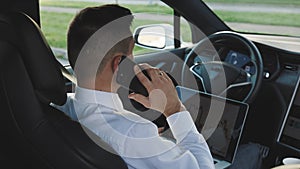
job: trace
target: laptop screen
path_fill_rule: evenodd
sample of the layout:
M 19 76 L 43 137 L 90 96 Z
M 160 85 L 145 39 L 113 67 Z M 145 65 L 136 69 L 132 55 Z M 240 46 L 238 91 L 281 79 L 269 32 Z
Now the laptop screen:
M 207 142 L 213 157 L 219 160 L 224 160 L 231 163 L 233 161 L 240 138 L 242 131 L 245 119 L 248 109 L 248 105 L 244 103 L 215 96 L 207 94 L 192 89 L 184 88 L 186 87 L 177 86 L 177 91 L 180 98 L 183 103 L 189 111 L 194 119 L 196 126 L 199 132 L 203 135 Z

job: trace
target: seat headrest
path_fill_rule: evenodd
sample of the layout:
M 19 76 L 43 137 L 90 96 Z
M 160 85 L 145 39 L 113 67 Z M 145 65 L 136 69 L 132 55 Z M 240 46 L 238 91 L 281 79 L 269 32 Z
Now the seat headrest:
M 0 27 L 1 33 L 0 40 L 7 41 L 17 47 L 20 53 L 34 87 L 35 92 L 42 102 L 49 103 L 51 102 L 55 104 L 60 105 L 64 104 L 66 100 L 65 86 L 64 79 L 61 72 L 59 68 L 59 64 L 51 50 L 41 31 L 39 27 L 30 17 L 23 13 L 17 12 L 9 12 L 0 14 Z M 22 84 L 19 85 L 22 87 Z

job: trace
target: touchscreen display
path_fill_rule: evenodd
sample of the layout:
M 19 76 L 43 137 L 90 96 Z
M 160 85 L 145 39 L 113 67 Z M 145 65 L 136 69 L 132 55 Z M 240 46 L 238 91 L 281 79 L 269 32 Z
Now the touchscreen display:
M 292 99 L 290 104 L 290 108 L 286 116 L 285 121 L 283 124 L 281 131 L 279 135 L 279 142 L 284 145 L 296 150 L 300 152 L 300 98 L 299 83 L 299 79 L 295 89 L 295 93 Z
M 285 144 L 295 148 L 299 150 L 300 152 L 300 107 L 293 107 L 290 114 L 287 119 L 282 135 L 280 141 Z

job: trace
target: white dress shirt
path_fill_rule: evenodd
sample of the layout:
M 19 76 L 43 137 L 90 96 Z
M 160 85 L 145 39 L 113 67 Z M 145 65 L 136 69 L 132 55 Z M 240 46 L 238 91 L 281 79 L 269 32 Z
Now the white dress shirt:
M 178 112 L 168 117 L 167 121 L 169 125 L 176 142 L 166 139 L 158 134 L 157 126 L 153 123 L 135 114 L 124 109 L 118 94 L 92 90 L 76 87 L 75 94 L 68 94 L 68 98 L 67 103 L 63 106 L 54 106 L 64 112 L 74 120 L 78 120 L 83 125 L 92 131 L 112 147 L 124 160 L 127 164 L 129 169 L 152 169 L 156 168 L 161 169 L 210 169 L 214 168 L 213 160 L 206 142 L 202 135 L 198 132 L 188 111 Z

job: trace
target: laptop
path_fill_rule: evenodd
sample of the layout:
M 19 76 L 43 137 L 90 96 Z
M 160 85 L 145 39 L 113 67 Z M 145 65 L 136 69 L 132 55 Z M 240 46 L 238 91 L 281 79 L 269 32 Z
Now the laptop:
M 234 159 L 242 132 L 248 110 L 249 105 L 238 101 L 232 100 L 209 94 L 204 93 L 199 91 L 187 88 L 181 86 L 177 86 L 176 88 L 179 97 L 188 110 L 189 110 L 199 132 L 203 135 L 206 140 L 211 152 L 214 159 L 215 168 L 218 169 L 226 168 L 231 165 Z

